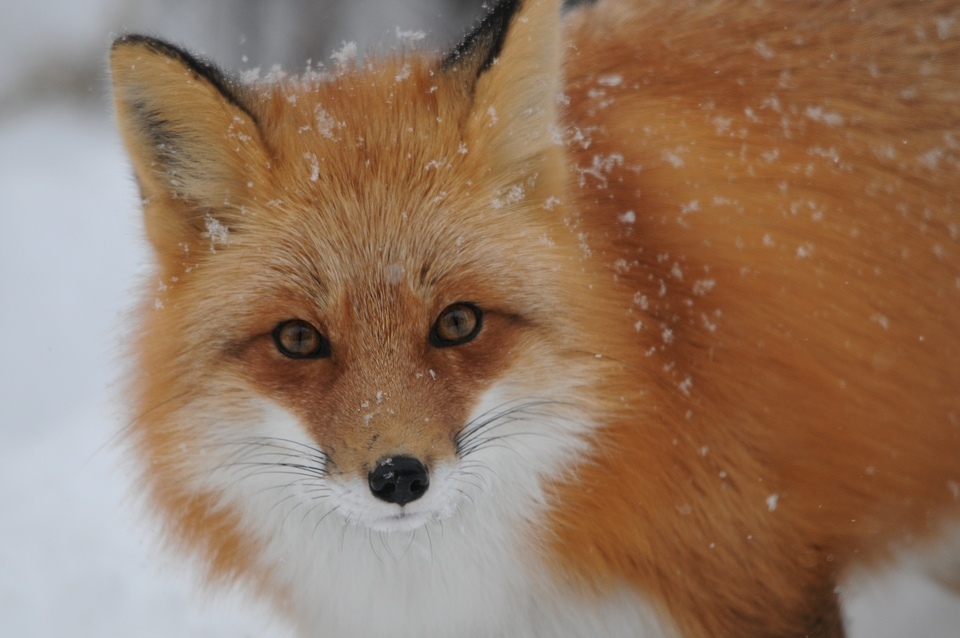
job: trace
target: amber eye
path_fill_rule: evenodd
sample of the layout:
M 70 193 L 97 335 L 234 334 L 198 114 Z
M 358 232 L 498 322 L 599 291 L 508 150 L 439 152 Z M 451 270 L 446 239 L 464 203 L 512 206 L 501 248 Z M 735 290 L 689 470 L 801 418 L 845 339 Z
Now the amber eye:
M 330 348 L 329 343 L 315 327 L 306 321 L 297 319 L 285 321 L 277 325 L 272 334 L 277 348 L 284 355 L 291 358 L 322 358 L 330 355 Z
M 432 345 L 439 348 L 460 345 L 471 341 L 480 331 L 482 324 L 482 314 L 479 308 L 468 302 L 459 302 L 449 306 L 442 311 L 435 322 L 430 337 Z

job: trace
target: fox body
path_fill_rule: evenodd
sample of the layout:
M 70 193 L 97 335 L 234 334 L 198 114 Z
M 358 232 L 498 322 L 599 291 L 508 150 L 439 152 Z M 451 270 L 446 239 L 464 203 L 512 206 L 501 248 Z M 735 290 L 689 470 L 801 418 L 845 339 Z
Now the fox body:
M 130 434 L 150 501 L 163 516 L 171 538 L 206 561 L 212 582 L 240 582 L 275 603 L 304 636 L 843 636 L 837 588 L 852 565 L 877 565 L 902 546 L 931 544 L 957 520 L 960 476 L 960 11 L 956 2 L 599 2 L 562 16 L 556 0 L 502 1 L 452 53 L 404 52 L 319 73 L 246 85 L 161 40 L 132 36 L 119 39 L 111 50 L 116 110 L 141 192 L 156 267 L 140 308 Z

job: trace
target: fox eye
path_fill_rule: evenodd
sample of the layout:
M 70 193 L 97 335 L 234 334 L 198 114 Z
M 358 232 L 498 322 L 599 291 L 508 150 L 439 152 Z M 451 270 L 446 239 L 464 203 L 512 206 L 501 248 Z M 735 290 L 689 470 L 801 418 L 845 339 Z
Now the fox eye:
M 431 333 L 430 338 L 432 345 L 439 348 L 459 345 L 469 342 L 479 333 L 482 326 L 482 314 L 480 309 L 471 303 L 459 302 L 449 306 L 442 311 L 436 320 Z
M 311 324 L 303 320 L 296 319 L 280 322 L 273 331 L 273 338 L 277 348 L 284 355 L 291 358 L 322 358 L 330 356 L 330 348 L 328 340 Z

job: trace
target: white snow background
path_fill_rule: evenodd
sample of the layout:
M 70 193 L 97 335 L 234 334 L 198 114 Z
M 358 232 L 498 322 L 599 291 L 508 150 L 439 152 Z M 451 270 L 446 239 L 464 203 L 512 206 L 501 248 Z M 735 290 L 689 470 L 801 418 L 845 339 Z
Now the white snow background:
M 149 519 L 139 512 L 128 467 L 115 440 L 124 423 L 117 380 L 121 373 L 125 317 L 149 262 L 141 231 L 134 184 L 111 119 L 105 67 L 110 34 L 124 28 L 134 2 L 119 0 L 43 0 L 6 3 L 0 23 L 0 246 L 0 637 L 220 636 L 289 636 L 285 629 L 261 608 L 233 593 L 213 596 L 203 592 L 190 565 L 161 549 Z M 853 638 L 960 637 L 960 601 L 914 568 L 905 565 L 885 575 L 865 577 L 846 597 Z

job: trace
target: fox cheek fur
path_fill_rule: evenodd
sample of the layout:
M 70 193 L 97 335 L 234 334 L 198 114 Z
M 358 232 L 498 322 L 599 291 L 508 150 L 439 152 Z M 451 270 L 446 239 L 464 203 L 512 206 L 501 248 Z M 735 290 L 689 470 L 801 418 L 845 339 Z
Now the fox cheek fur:
M 119 38 L 110 54 L 117 116 L 139 186 L 156 268 L 139 309 L 130 437 L 149 500 L 165 521 L 170 540 L 204 560 L 212 582 L 240 583 L 275 603 L 303 635 L 320 636 L 844 636 L 838 589 L 853 568 L 878 566 L 900 547 L 929 548 L 957 522 L 960 487 L 960 249 L 958 243 L 960 10 L 951 2 L 786 3 L 763 8 L 752 2 L 650 3 L 603 0 L 560 17 L 559 0 L 505 0 L 447 56 L 410 52 L 343 67 L 334 74 L 243 84 L 175 46 L 142 35 Z

